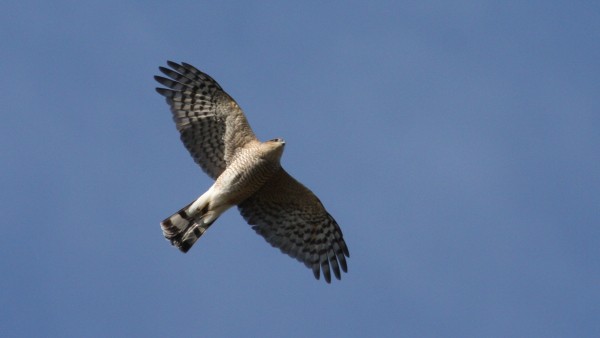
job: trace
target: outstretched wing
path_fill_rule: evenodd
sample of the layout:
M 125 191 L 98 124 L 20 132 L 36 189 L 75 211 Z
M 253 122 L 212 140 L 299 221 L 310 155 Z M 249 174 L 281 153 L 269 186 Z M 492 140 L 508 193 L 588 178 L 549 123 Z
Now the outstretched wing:
M 159 67 L 160 71 L 168 77 L 155 76 L 155 80 L 168 88 L 156 88 L 157 92 L 165 97 L 167 102 L 170 106 L 173 118 L 180 133 L 182 141 L 194 159 L 208 175 L 215 179 L 223 172 L 236 151 L 248 143 L 257 140 L 241 109 L 237 104 L 220 86 L 214 79 L 190 65 L 185 63 L 178 64 L 171 61 L 166 62 L 172 69 Z
M 313 271 L 315 278 L 319 279 L 322 270 L 325 280 L 329 283 L 331 279 L 330 268 L 337 279 L 341 278 L 340 269 L 347 273 L 346 257 L 350 256 L 340 228 L 334 219 L 326 210 L 317 197 L 307 188 L 292 177 L 283 168 L 263 185 L 261 189 L 238 206 L 241 214 L 257 233 L 264 237 L 271 245 L 278 248 L 284 253 L 302 262 Z

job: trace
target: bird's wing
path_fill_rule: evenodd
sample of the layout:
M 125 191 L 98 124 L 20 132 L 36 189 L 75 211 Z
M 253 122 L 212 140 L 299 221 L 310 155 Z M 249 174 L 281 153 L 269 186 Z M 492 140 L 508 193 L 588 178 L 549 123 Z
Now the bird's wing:
M 331 269 L 337 279 L 341 278 L 340 270 L 347 272 L 346 257 L 350 256 L 340 228 L 334 219 L 326 210 L 318 198 L 307 188 L 291 176 L 283 168 L 263 185 L 261 189 L 237 206 L 241 214 L 257 233 L 264 237 L 271 245 L 279 249 L 284 253 L 302 262 L 313 271 L 315 278 L 319 279 L 321 270 L 325 279 L 329 283 L 331 279 Z
M 178 64 L 168 60 L 169 68 L 159 67 L 160 71 L 168 77 L 155 76 L 155 80 L 167 88 L 156 88 L 157 92 L 165 97 L 167 102 L 170 106 L 176 126 L 180 133 L 182 141 L 194 159 L 208 175 L 215 179 L 224 171 L 230 159 L 234 157 L 236 152 L 250 142 L 257 140 L 241 109 L 237 104 L 221 87 L 214 79 L 190 65 L 185 63 Z

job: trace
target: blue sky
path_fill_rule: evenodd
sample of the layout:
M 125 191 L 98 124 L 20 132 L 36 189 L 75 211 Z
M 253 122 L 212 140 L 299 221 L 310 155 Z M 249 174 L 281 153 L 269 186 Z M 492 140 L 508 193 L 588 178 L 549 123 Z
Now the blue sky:
M 261 2 L 23 1 L 4 4 L 0 13 L 2 101 L 0 198 L 4 227 L 0 242 L 0 335 L 4 337 L 166 337 L 170 336 L 353 337 L 415 337 L 600 336 L 600 314 L 600 5 L 581 1 L 487 1 Z M 287 144 L 282 162 L 286 169 L 316 193 L 341 226 L 350 250 L 349 273 L 330 285 L 314 279 L 309 269 L 274 249 L 252 231 L 234 208 L 222 216 L 187 255 L 179 253 L 162 236 L 158 222 L 204 192 L 212 181 L 195 165 L 181 143 L 164 100 L 154 90 L 153 76 L 167 59 L 189 62 L 214 77 L 241 105 L 259 139 L 285 137 Z

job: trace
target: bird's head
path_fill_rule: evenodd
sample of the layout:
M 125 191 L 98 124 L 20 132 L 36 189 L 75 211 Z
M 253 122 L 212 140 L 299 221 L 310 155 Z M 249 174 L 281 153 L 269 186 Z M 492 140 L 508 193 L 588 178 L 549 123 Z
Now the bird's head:
M 281 144 L 279 145 L 284 146 L 285 144 L 285 140 L 281 138 L 274 138 L 276 139 L 272 139 L 266 142 L 271 142 L 277 144 Z
M 275 138 L 264 143 L 264 144 L 268 149 L 267 153 L 271 156 L 272 156 L 278 159 L 281 158 L 285 144 L 285 141 L 281 138 Z

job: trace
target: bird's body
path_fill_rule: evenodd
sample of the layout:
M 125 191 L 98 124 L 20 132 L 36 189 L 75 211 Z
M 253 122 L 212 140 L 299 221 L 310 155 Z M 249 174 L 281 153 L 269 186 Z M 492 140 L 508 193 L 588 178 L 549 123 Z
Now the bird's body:
M 312 192 L 285 172 L 280 163 L 285 143 L 281 138 L 263 142 L 257 140 L 237 103 L 211 78 L 190 65 L 167 62 L 172 69 L 160 67 L 161 71 L 172 79 L 156 76 L 156 80 L 168 88 L 157 88 L 158 92 L 167 98 L 183 142 L 199 165 L 215 180 L 214 184 L 200 197 L 160 223 L 165 237 L 183 252 L 187 252 L 197 240 L 224 211 L 237 205 L 242 215 L 254 229 L 271 244 L 287 254 L 299 260 L 312 269 L 317 280 L 322 269 L 326 282 L 330 282 L 330 267 L 340 280 L 340 269 L 347 271 L 345 259 L 349 254 L 339 226 Z

